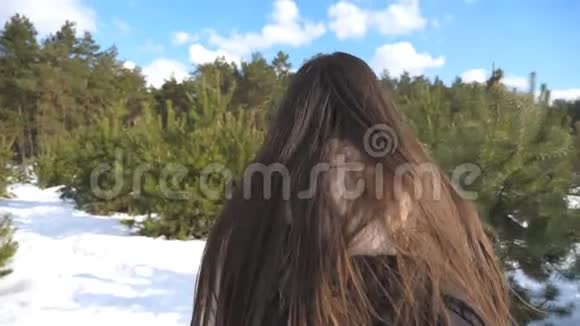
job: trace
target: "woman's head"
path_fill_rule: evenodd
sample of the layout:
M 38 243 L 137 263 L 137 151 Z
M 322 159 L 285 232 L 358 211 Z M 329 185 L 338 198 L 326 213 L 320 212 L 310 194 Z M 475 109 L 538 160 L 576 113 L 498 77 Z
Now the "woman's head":
M 509 316 L 504 281 L 474 208 L 460 196 L 424 151 L 395 106 L 385 95 L 370 67 L 360 59 L 345 53 L 317 56 L 305 63 L 295 75 L 275 116 L 263 146 L 246 172 L 232 198 L 228 200 L 209 237 L 198 281 L 193 325 L 207 325 L 210 320 L 217 325 L 265 325 L 274 311 L 273 300 L 279 297 L 288 309 L 290 325 L 368 325 L 373 320 L 383 320 L 392 325 L 427 324 L 446 318 L 443 294 L 459 295 L 472 304 L 490 325 L 506 325 Z

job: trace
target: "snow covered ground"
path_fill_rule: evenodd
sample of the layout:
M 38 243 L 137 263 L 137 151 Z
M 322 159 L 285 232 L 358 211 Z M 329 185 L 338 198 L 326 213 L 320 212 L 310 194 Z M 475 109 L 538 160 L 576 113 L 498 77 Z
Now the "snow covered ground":
M 568 316 L 561 318 L 549 317 L 542 321 L 531 323 L 530 326 L 556 325 L 561 326 L 576 326 L 580 325 L 580 289 L 577 283 L 564 281 L 556 276 L 555 275 L 552 279 L 560 291 L 560 295 L 557 300 L 564 305 L 573 304 L 575 308 L 570 316 Z M 523 272 L 517 270 L 514 274 L 520 285 L 534 292 L 541 293 L 543 288 L 542 285 L 526 276 Z
M 0 281 L 0 325 L 28 326 L 47 325 L 67 326 L 72 325 L 141 325 L 188 325 L 192 307 L 194 282 L 204 245 L 204 241 L 170 241 L 129 235 L 127 229 L 118 222 L 122 215 L 106 216 L 96 216 L 74 209 L 71 202 L 60 200 L 57 188 L 42 190 L 31 184 L 17 184 L 11 188 L 14 198 L 0 201 L 0 213 L 12 213 L 18 230 L 15 237 L 20 247 L 13 262 L 14 273 Z M 580 292 L 576 284 L 558 281 L 562 294 L 562 302 L 573 302 L 580 308 Z M 571 318 L 550 321 L 555 325 L 580 325 L 580 310 L 576 311 Z M 517 277 L 530 289 L 539 289 L 539 285 L 520 273 Z
M 0 281 L 0 325 L 30 326 L 45 325 L 100 325 L 188 325 L 192 307 L 195 276 L 204 245 L 204 241 L 169 241 L 129 235 L 127 229 L 119 223 L 120 216 L 95 216 L 73 209 L 73 203 L 61 200 L 56 188 L 42 190 L 33 185 L 18 184 L 11 188 L 14 198 L 0 201 L 0 213 L 12 213 L 18 229 L 15 238 L 20 246 L 12 265 L 15 272 Z

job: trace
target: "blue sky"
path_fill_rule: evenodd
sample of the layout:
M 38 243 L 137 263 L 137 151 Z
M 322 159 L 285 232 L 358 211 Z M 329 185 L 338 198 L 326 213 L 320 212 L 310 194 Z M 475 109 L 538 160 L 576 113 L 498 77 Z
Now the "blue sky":
M 580 1 L 574 0 L 296 0 L 249 0 L 239 1 L 174 0 L 167 3 L 156 0 L 0 0 L 0 23 L 17 11 L 30 17 L 42 34 L 54 31 L 66 19 L 76 21 L 80 30 L 90 30 L 101 46 L 116 45 L 122 58 L 141 67 L 151 84 L 158 85 L 171 75 L 182 78 L 197 64 L 213 60 L 218 54 L 235 61 L 247 59 L 252 52 L 259 51 L 269 59 L 279 50 L 289 53 L 294 69 L 298 68 L 304 59 L 319 52 L 346 51 L 363 58 L 378 72 L 387 69 L 396 75 L 405 70 L 413 74 L 439 75 L 446 82 L 457 76 L 476 81 L 484 80 L 493 63 L 506 71 L 505 83 L 511 86 L 525 88 L 528 72 L 536 71 L 541 82 L 546 82 L 555 96 L 567 98 L 580 97 L 580 19 Z

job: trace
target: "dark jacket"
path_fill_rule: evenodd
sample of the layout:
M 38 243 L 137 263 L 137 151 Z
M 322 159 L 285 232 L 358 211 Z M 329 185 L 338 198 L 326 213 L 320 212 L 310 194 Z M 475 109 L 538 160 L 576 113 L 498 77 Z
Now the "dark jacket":
M 446 296 L 445 300 L 452 326 L 486 326 L 481 318 L 471 307 L 461 300 L 450 296 Z M 282 326 L 288 326 L 288 311 L 279 305 L 277 313 L 270 315 L 271 321 L 267 321 L 263 325 Z M 381 321 L 377 321 L 371 326 L 389 326 L 389 325 Z M 353 326 L 358 326 L 360 325 L 351 325 Z M 344 325 L 347 326 L 352 326 L 350 325 Z
M 461 294 L 453 291 L 447 293 L 454 293 L 454 295 L 445 295 L 443 299 L 448 311 L 452 326 L 486 326 L 482 318 L 469 305 L 460 298 Z M 272 299 L 273 303 L 272 307 L 277 312 L 268 317 L 274 319 L 263 324 L 264 325 L 288 326 L 288 311 L 283 302 L 282 296 L 278 294 L 277 298 Z M 352 259 L 354 263 L 366 267 L 361 269 L 363 274 L 366 273 L 365 268 L 376 271 L 377 268 L 383 268 L 380 262 L 384 263 L 385 259 L 389 261 L 389 265 L 396 269 L 396 260 L 391 257 L 384 256 L 380 257 L 360 256 Z M 371 288 L 389 287 L 389 278 L 382 280 L 377 280 L 382 286 L 368 286 Z M 375 321 L 372 326 L 390 326 L 382 321 Z M 386 301 L 373 303 L 378 307 L 389 305 Z M 364 326 L 362 325 L 351 325 L 354 326 Z M 374 294 L 372 297 L 376 297 Z M 368 279 L 373 279 L 369 277 Z

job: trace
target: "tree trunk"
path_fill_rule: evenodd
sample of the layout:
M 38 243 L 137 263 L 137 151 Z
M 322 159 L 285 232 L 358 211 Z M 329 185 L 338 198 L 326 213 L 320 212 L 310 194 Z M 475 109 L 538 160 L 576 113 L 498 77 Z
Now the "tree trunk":
M 18 147 L 19 163 L 23 163 L 25 159 L 25 142 L 24 144 L 26 134 L 25 129 L 25 124 L 21 105 L 19 105 L 18 111 L 21 123 L 21 130 L 17 136 L 18 138 L 17 143 L 18 141 Z

